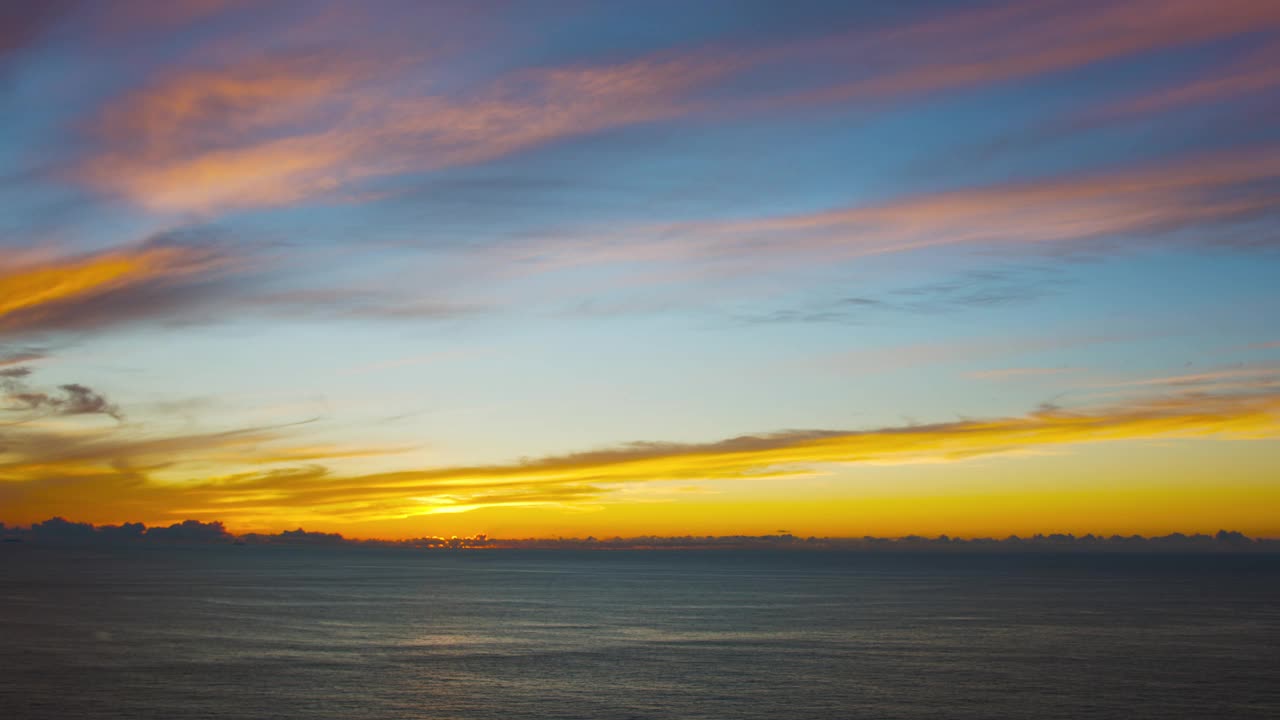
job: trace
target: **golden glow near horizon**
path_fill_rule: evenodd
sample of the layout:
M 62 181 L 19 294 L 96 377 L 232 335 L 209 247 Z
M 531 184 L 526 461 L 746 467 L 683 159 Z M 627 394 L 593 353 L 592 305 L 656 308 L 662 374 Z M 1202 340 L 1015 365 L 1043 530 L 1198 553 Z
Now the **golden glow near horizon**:
M 1280 393 L 1168 396 L 1092 412 L 1070 412 L 1049 408 L 1021 417 L 845 432 L 806 432 L 744 437 L 700 445 L 645 443 L 506 465 L 430 468 L 348 476 L 297 463 L 381 455 L 379 449 L 279 446 L 275 429 L 176 438 L 123 437 L 107 442 L 45 428 L 16 436 L 20 441 L 4 453 L 6 474 L 27 481 L 15 484 L 29 523 L 56 511 L 104 522 L 183 516 L 227 522 L 231 527 L 279 530 L 304 520 L 313 527 L 339 528 L 346 524 L 391 528 L 406 519 L 500 508 L 559 514 L 554 521 L 606 534 L 612 529 L 592 514 L 607 506 L 614 531 L 669 525 L 673 517 L 683 517 L 688 532 L 731 532 L 731 528 L 775 524 L 769 506 L 807 507 L 811 518 L 788 518 L 788 523 L 833 536 L 858 528 L 893 528 L 902 535 L 944 521 L 951 534 L 1000 533 L 1000 528 L 1052 521 L 1073 527 L 1092 522 L 1110 527 L 1175 528 L 1199 514 L 1250 522 L 1253 532 L 1275 533 L 1269 513 L 1257 514 L 1280 498 L 1280 489 L 1249 481 L 1214 482 L 1215 499 L 1196 498 L 1204 487 L 1172 487 L 1186 481 L 1177 472 L 1153 484 L 1135 482 L 1135 466 L 1044 488 L 1025 478 L 1019 491 L 969 480 L 961 487 L 937 488 L 910 478 L 882 488 L 845 479 L 843 490 L 831 482 L 857 468 L 946 466 L 954 472 L 985 458 L 1012 456 L 1021 467 L 1072 465 L 1072 455 L 1089 455 L 1093 444 L 1131 445 L 1163 440 L 1183 445 L 1271 441 L 1280 436 Z M 508 532 L 537 533 L 544 521 L 505 521 Z M 717 514 L 715 521 L 687 517 L 678 507 L 709 509 Z M 1105 498 L 1127 498 L 1121 524 L 1114 509 L 1098 504 Z M 134 466 L 159 468 L 150 476 L 141 470 L 119 478 L 121 459 Z M 797 501 L 786 490 L 801 489 L 828 498 Z M 649 486 L 675 482 L 691 485 L 654 495 Z M 732 483 L 732 500 L 722 503 L 717 483 Z M 917 476 L 936 475 L 937 470 L 916 470 Z M 449 527 L 466 527 L 468 522 L 448 521 Z M 713 503 L 695 493 L 710 492 Z
M 868 19 L 854 4 L 780 28 L 699 5 L 679 37 L 635 36 L 614 12 L 575 19 L 588 42 L 559 44 L 564 9 L 473 11 L 412 2 L 402 7 L 201 3 L 161 12 L 130 3 L 14 13 L 0 52 L 6 99 L 21 108 L 0 146 L 0 522 L 23 525 L 57 515 L 90 523 L 222 521 L 237 532 L 309 528 L 360 537 L 765 534 L 784 528 L 805 535 L 1241 532 L 1280 537 L 1280 253 L 1280 131 L 1256 115 L 1256 99 L 1279 87 L 1280 5 L 1234 0 L 1209 4 L 1135 0 L 1107 11 L 1031 3 L 895 9 Z

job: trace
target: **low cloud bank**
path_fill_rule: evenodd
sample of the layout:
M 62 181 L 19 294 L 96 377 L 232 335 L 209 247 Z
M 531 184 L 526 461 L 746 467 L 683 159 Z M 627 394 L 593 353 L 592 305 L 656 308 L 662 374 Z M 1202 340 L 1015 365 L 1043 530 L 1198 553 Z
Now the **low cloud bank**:
M 0 522 L 0 537 L 6 543 L 27 543 L 69 545 L 146 543 L 173 544 L 297 545 L 359 547 L 394 547 L 427 549 L 670 550 L 693 549 L 901 552 L 1242 552 L 1280 553 L 1280 539 L 1251 538 L 1237 531 L 1221 530 L 1212 535 L 1173 533 L 1165 536 L 1041 534 L 1024 537 L 1014 535 L 1004 538 L 966 538 L 910 536 L 895 538 L 872 537 L 801 537 L 790 534 L 713 536 L 651 536 L 599 538 L 491 538 L 484 535 L 469 537 L 424 537 L 402 540 L 348 539 L 337 533 L 310 532 L 300 528 L 273 534 L 251 533 L 237 536 L 227 531 L 222 523 L 190 520 L 164 527 L 147 527 L 141 523 L 97 526 L 56 517 L 27 527 L 8 527 Z
M 95 526 L 89 523 L 69 521 L 61 517 L 55 517 L 25 528 L 6 526 L 0 522 L 0 536 L 6 542 L 30 542 L 46 544 L 105 544 L 131 542 L 169 542 L 206 544 L 211 543 L 232 543 L 236 537 L 228 532 L 221 522 L 203 523 L 192 519 L 165 527 L 147 527 L 142 523 Z

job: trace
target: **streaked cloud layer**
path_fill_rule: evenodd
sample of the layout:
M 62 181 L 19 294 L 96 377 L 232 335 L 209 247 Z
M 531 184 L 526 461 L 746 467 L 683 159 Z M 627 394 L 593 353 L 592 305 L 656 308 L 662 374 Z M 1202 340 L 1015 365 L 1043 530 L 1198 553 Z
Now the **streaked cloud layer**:
M 117 516 L 116 498 L 160 516 L 179 506 L 185 514 L 248 513 L 260 522 L 275 518 L 284 522 L 304 511 L 312 520 L 380 520 L 508 506 L 530 507 L 607 501 L 620 486 L 651 482 L 786 478 L 832 471 L 833 466 L 956 462 L 1085 443 L 1218 437 L 1251 440 L 1273 440 L 1280 436 L 1280 392 L 1263 392 L 1152 397 L 1128 404 L 1073 412 L 1048 406 L 1022 416 L 849 431 L 829 430 L 795 431 L 743 436 L 710 443 L 635 442 L 615 448 L 528 460 L 515 464 L 412 469 L 366 475 L 345 475 L 329 471 L 321 461 L 386 451 L 280 445 L 284 428 L 257 428 L 202 435 L 147 437 L 113 431 L 97 436 L 55 434 L 45 430 L 15 434 L 0 470 L 10 477 L 30 479 L 9 485 L 10 501 L 20 506 L 53 506 L 77 498 L 92 498 L 100 518 Z M 243 471 L 210 481 L 200 477 L 216 466 L 239 466 Z M 184 463 L 197 469 L 163 480 L 148 477 L 148 467 L 170 473 Z M 311 462 L 304 470 L 286 467 L 299 462 Z M 54 474 L 54 484 L 42 479 Z
M 596 259 L 607 262 L 700 258 L 736 261 L 757 256 L 761 262 L 828 262 L 854 257 L 958 244 L 982 245 L 1064 243 L 1103 239 L 1161 236 L 1183 230 L 1250 221 L 1262 216 L 1273 221 L 1276 210 L 1275 184 L 1280 178 L 1280 150 L 1265 146 L 1247 152 L 1191 157 L 1176 163 L 1086 175 L 907 196 L 883 203 L 803 214 L 714 223 L 701 222 L 641 229 L 612 243 L 600 243 L 593 234 L 576 245 L 556 249 L 579 262 Z
M 560 66 L 523 68 L 491 77 L 461 91 L 444 91 L 434 66 L 450 59 L 419 51 L 402 56 L 344 32 L 343 17 L 320 17 L 300 38 L 286 37 L 279 47 L 255 48 L 209 65 L 179 66 L 107 105 L 91 126 L 102 147 L 86 158 L 79 172 L 88 183 L 157 211 L 199 211 L 288 204 L 353 186 L 373 177 L 479 163 L 559 139 L 672 118 L 760 112 L 766 107 L 899 98 L 1068 70 L 1137 53 L 1206 42 L 1280 26 L 1280 13 L 1264 3 L 1231 1 L 1209 9 L 1202 3 L 1169 2 L 1012 4 L 980 9 L 959 9 L 890 26 L 876 32 L 852 31 L 748 48 L 731 42 L 646 54 L 619 63 L 579 62 Z M 751 86 L 752 75 L 776 66 L 803 72 L 834 64 L 840 71 L 831 81 L 803 90 Z M 1123 113 L 1233 94 L 1231 86 L 1208 91 L 1203 80 L 1163 96 L 1109 111 Z M 1265 53 L 1221 84 L 1248 89 L 1269 86 L 1256 68 L 1267 66 Z M 716 92 L 736 78 L 748 88 Z M 976 32 L 993 40 L 978 46 L 970 41 Z M 323 41 L 326 50 L 297 50 L 289 44 L 311 47 Z
M 479 163 L 562 138 L 682 114 L 681 99 L 708 79 L 724 75 L 728 61 L 692 57 L 648 58 L 609 65 L 532 68 L 497 77 L 461 95 L 437 94 L 412 78 L 429 67 L 432 57 L 415 64 L 383 58 L 284 53 L 236 61 L 227 66 L 179 71 L 108 106 L 97 126 L 105 149 L 87 159 L 80 173 L 88 183 L 157 211 L 211 211 L 231 208 L 282 205 L 340 191 L 374 177 Z
M 2 11 L 0 99 L 24 110 L 0 121 L 0 520 L 29 522 L 59 515 L 96 522 L 222 520 L 235 532 L 312 525 L 397 538 L 501 528 L 514 535 L 760 531 L 770 511 L 826 535 L 915 530 L 913 522 L 997 535 L 1037 519 L 1061 532 L 1209 532 L 1225 526 L 1280 537 L 1280 526 L 1255 512 L 1280 498 L 1268 468 L 1280 459 L 1274 322 L 1280 306 L 1279 6 L 1250 0 L 972 3 L 652 3 L 643 24 L 607 5 L 403 3 L 296 2 L 70 3 Z M 1166 443 L 1180 463 L 1152 460 Z

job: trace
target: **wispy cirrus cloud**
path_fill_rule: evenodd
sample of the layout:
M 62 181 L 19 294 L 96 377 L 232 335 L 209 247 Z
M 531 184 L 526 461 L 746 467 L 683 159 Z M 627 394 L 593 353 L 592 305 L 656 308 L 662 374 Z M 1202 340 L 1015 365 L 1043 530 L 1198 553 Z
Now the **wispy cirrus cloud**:
M 407 92 L 404 64 L 336 53 L 267 55 L 212 68 L 182 69 L 113 103 L 95 127 L 103 148 L 85 161 L 77 173 L 92 183 L 155 211 L 207 211 L 288 204 L 382 175 L 425 171 L 488 160 L 564 137 L 680 114 L 679 99 L 708 79 L 726 72 L 725 64 L 696 58 L 651 58 L 609 65 L 538 68 L 518 71 L 471 90 L 451 94 L 411 85 Z
M 1245 153 L 1224 153 L 1186 159 L 1151 167 L 954 191 L 899 199 L 882 204 L 801 215 L 708 225 L 697 229 L 709 239 L 710 250 L 725 245 L 772 247 L 808 250 L 831 251 L 853 255 L 903 251 L 952 244 L 1022 244 L 1080 240 L 1128 234 L 1158 233 L 1247 218 L 1275 209 L 1280 175 L 1280 148 L 1264 148 Z
M 1126 3 L 1050 1 L 1044 2 L 1016 2 L 937 13 L 906 24 L 833 36 L 824 42 L 805 43 L 789 50 L 797 55 L 814 54 L 849 63 L 850 79 L 787 97 L 790 102 L 893 98 L 990 84 L 1068 70 L 1111 59 L 1216 40 L 1237 35 L 1280 30 L 1280 9 L 1271 4 L 1242 0 L 1230 0 L 1210 6 L 1194 0 L 1134 0 Z
M 968 153 L 947 162 L 976 162 L 998 153 L 1012 154 L 1072 136 L 1083 137 L 1092 131 L 1129 125 L 1133 130 L 1156 118 L 1167 119 L 1169 126 L 1176 128 L 1179 120 L 1194 122 L 1189 133 L 1184 127 L 1179 144 L 1245 145 L 1266 132 L 1280 109 L 1273 90 L 1280 86 L 1280 71 L 1275 70 L 1280 60 L 1280 33 L 1272 29 L 1269 39 L 1259 45 L 1251 43 L 1222 60 L 1208 60 L 1157 84 L 1129 87 L 1125 92 L 1083 103 L 1077 111 L 1055 117 L 981 147 L 973 154 Z M 1268 25 L 1259 29 L 1266 34 Z
M 238 304 L 260 311 L 295 318 L 320 317 L 325 319 L 344 318 L 360 320 L 441 320 L 467 317 L 481 314 L 492 309 L 486 306 L 418 295 L 412 293 L 353 287 L 330 287 L 324 288 L 283 290 L 246 294 L 237 299 Z
M 1104 105 L 1086 114 L 1084 120 L 1098 122 L 1134 118 L 1186 107 L 1208 106 L 1235 99 L 1255 100 L 1266 97 L 1266 93 L 1280 85 L 1280 40 L 1246 53 L 1231 62 L 1202 71 L 1195 77 Z
M 1280 382 L 1280 367 L 1270 366 L 1253 366 L 1212 370 L 1201 372 L 1136 380 L 1125 384 L 1136 386 L 1153 386 L 1204 387 L 1211 386 L 1220 391 L 1222 383 L 1236 383 L 1240 381 L 1255 381 L 1250 387 L 1257 387 L 1257 383 L 1264 383 L 1268 385 L 1274 385 Z
M 681 222 L 547 237 L 488 251 L 496 257 L 533 272 L 596 264 L 716 263 L 749 272 L 782 264 L 829 263 L 853 258 L 950 246 L 1020 246 L 1065 247 L 1073 243 L 1121 238 L 1142 239 L 1245 222 L 1275 213 L 1280 204 L 1280 147 L 1265 147 L 1246 152 L 1209 153 L 1141 167 L 1038 179 L 974 188 L 903 196 L 882 202 L 810 213 L 731 220 Z M 951 300 L 964 300 L 964 292 L 972 291 L 971 302 L 999 301 L 983 295 L 982 283 L 959 282 Z M 909 298 L 902 297 L 897 304 L 910 307 Z M 927 293 L 937 297 L 944 288 L 935 288 Z
M 341 23 L 312 22 L 307 5 L 292 10 L 319 29 L 304 47 L 221 58 L 180 59 L 148 84 L 113 101 L 91 124 L 97 147 L 77 166 L 76 176 L 105 192 L 160 212 L 201 212 L 285 205 L 334 194 L 376 177 L 480 163 L 558 140 L 646 122 L 695 117 L 710 119 L 781 107 L 792 109 L 824 103 L 896 99 L 1067 70 L 1114 58 L 1280 28 L 1280 11 L 1266 3 L 1229 0 L 1209 6 L 1201 2 L 1139 0 L 1128 3 L 1019 3 L 944 11 L 895 25 L 825 33 L 790 42 L 745 46 L 723 43 L 681 48 L 615 61 L 524 68 L 458 85 L 440 83 L 434 66 L 449 60 L 414 52 L 397 56 L 351 35 Z M 751 79 L 781 69 L 819 79 L 783 86 Z
M 1132 397 L 1152 392 L 1187 393 L 1206 395 L 1229 393 L 1246 393 L 1271 392 L 1280 387 L 1280 366 L 1272 364 L 1237 365 L 1211 368 L 1194 372 L 1091 383 L 1083 387 L 1101 390 L 1098 394 L 1107 396 L 1126 395 Z

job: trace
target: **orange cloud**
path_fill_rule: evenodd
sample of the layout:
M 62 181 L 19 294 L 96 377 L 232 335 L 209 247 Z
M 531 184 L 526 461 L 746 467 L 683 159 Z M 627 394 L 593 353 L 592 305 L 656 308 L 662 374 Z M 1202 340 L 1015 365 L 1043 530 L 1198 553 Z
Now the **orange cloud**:
M 286 204 L 331 191 L 365 178 L 479 162 L 565 137 L 679 114 L 685 93 L 727 70 L 727 66 L 698 59 L 650 59 L 610 66 L 529 70 L 500 79 L 473 93 L 460 96 L 405 92 L 402 64 L 379 67 L 369 59 L 335 57 L 260 57 L 219 69 L 182 70 L 113 104 L 96 127 L 105 148 L 82 165 L 79 174 L 93 184 L 157 211 L 202 211 Z
M 210 67 L 181 67 L 111 104 L 93 125 L 102 147 L 78 167 L 79 178 L 155 211 L 178 212 L 281 205 L 332 192 L 367 178 L 482 162 L 560 139 L 677 116 L 735 114 L 758 104 L 789 108 L 814 103 L 903 96 L 1063 70 L 1110 58 L 1280 26 L 1280 7 L 1248 0 L 1226 0 L 1211 4 L 1181 0 L 1141 0 L 1124 4 L 1022 3 L 944 13 L 911 24 L 808 39 L 791 45 L 747 48 L 722 46 L 663 53 L 611 65 L 540 68 L 514 72 L 467 90 L 446 92 L 423 82 L 425 58 L 391 59 L 324 24 L 323 46 L 346 48 L 324 53 L 263 54 Z M 800 77 L 813 65 L 842 68 L 843 78 L 808 89 L 741 91 L 714 97 L 705 92 L 731 76 L 749 80 L 752 70 L 793 65 Z
M 145 298 L 188 284 L 225 265 L 225 260 L 206 248 L 156 243 L 148 243 L 128 249 L 41 262 L 0 266 L 0 334 L 90 326 L 110 321 L 109 313 L 116 310 L 124 315 L 146 311 Z
M 222 70 L 196 69 L 175 72 L 106 109 L 99 128 L 106 136 L 123 142 L 126 147 L 146 153 L 178 153 L 235 142 L 243 133 L 271 128 L 298 118 L 334 100 L 334 94 L 350 88 L 363 68 L 360 63 L 343 62 L 336 58 L 313 52 L 259 57 Z

